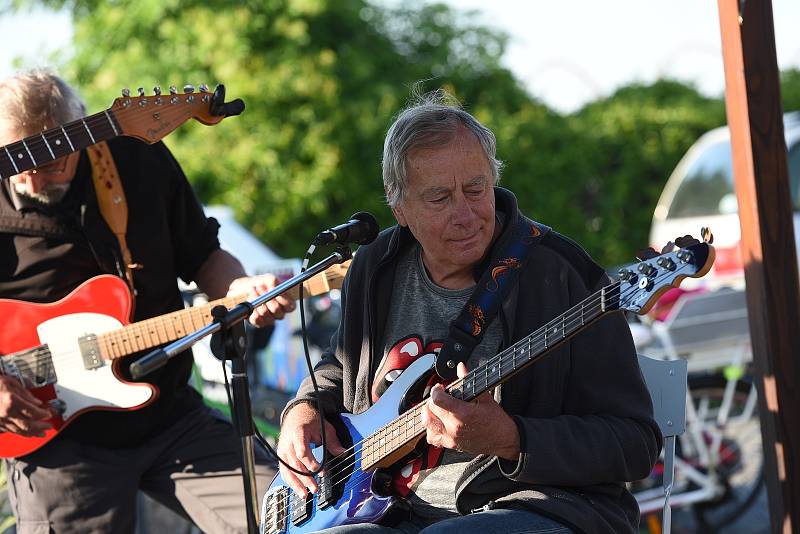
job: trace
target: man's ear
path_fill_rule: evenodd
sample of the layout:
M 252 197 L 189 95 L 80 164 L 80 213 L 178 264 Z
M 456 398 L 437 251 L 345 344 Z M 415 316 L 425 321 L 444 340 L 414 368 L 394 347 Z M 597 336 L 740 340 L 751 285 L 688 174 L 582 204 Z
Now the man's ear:
M 407 222 L 403 212 L 402 208 L 399 204 L 396 206 L 391 208 L 395 218 L 400 226 L 407 227 Z

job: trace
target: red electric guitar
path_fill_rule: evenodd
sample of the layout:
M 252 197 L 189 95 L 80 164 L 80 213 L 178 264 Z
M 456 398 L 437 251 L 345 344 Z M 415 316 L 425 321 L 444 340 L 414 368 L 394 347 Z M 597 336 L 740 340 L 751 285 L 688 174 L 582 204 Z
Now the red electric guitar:
M 231 307 L 246 300 L 246 296 L 231 297 L 134 323 L 128 324 L 132 303 L 127 285 L 122 279 L 109 275 L 101 275 L 88 280 L 63 299 L 53 303 L 39 304 L 0 298 L 0 317 L 4 318 L 0 333 L 0 373 L 18 378 L 37 397 L 45 401 L 56 415 L 49 420 L 52 426 L 43 437 L 26 437 L 8 432 L 0 432 L 0 457 L 16 457 L 31 453 L 51 440 L 68 424 L 82 413 L 93 410 L 133 410 L 141 408 L 155 400 L 158 390 L 150 384 L 128 382 L 121 379 L 118 370 L 120 358 L 176 340 L 205 326 L 212 321 L 211 309 L 219 304 Z M 304 291 L 306 295 L 318 295 L 340 287 L 350 261 L 330 268 L 305 282 Z M 283 293 L 292 298 L 298 298 L 298 287 Z

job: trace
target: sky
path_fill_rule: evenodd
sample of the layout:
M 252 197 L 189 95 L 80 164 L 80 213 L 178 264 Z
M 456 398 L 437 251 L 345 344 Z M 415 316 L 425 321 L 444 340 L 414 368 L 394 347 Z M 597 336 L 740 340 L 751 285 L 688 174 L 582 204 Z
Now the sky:
M 507 32 L 511 38 L 504 62 L 534 95 L 547 104 L 563 112 L 573 111 L 589 101 L 609 94 L 622 85 L 632 82 L 650 82 L 664 76 L 692 82 L 705 94 L 716 96 L 723 94 L 724 83 L 717 2 L 713 0 L 617 0 L 604 2 L 591 0 L 445 0 L 455 9 L 480 11 L 479 21 Z M 12 59 L 21 55 L 34 62 L 45 52 L 68 49 L 72 34 L 68 15 L 39 11 L 18 15 L 0 15 L 0 79 L 13 72 Z M 781 68 L 800 67 L 800 3 L 796 0 L 774 0 L 773 5 L 778 63 Z M 400 0 L 382 0 L 385 4 Z

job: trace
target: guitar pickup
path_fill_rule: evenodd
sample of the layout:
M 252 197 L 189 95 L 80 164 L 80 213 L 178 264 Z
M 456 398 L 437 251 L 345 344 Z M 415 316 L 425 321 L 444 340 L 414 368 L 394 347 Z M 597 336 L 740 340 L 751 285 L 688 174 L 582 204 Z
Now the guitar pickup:
M 78 338 L 78 343 L 84 365 L 87 370 L 95 369 L 103 366 L 104 364 L 100 354 L 100 350 L 97 341 L 97 336 L 94 334 L 88 334 Z
M 314 495 L 309 492 L 304 498 L 298 494 L 293 492 L 291 499 L 291 520 L 293 524 L 297 526 L 306 520 L 311 516 L 313 509 L 313 501 Z
M 318 508 L 323 509 L 336 503 L 343 492 L 343 483 L 336 483 L 327 475 L 318 478 Z

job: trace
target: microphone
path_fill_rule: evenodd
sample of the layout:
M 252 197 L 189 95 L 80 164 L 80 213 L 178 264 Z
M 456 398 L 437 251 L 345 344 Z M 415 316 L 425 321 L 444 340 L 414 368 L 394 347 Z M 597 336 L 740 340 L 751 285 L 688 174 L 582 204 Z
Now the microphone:
M 358 212 L 351 216 L 350 220 L 343 224 L 333 227 L 318 234 L 314 240 L 314 245 L 319 246 L 333 243 L 344 244 L 352 243 L 362 245 L 370 243 L 377 237 L 379 230 L 379 226 L 374 216 L 367 212 Z

